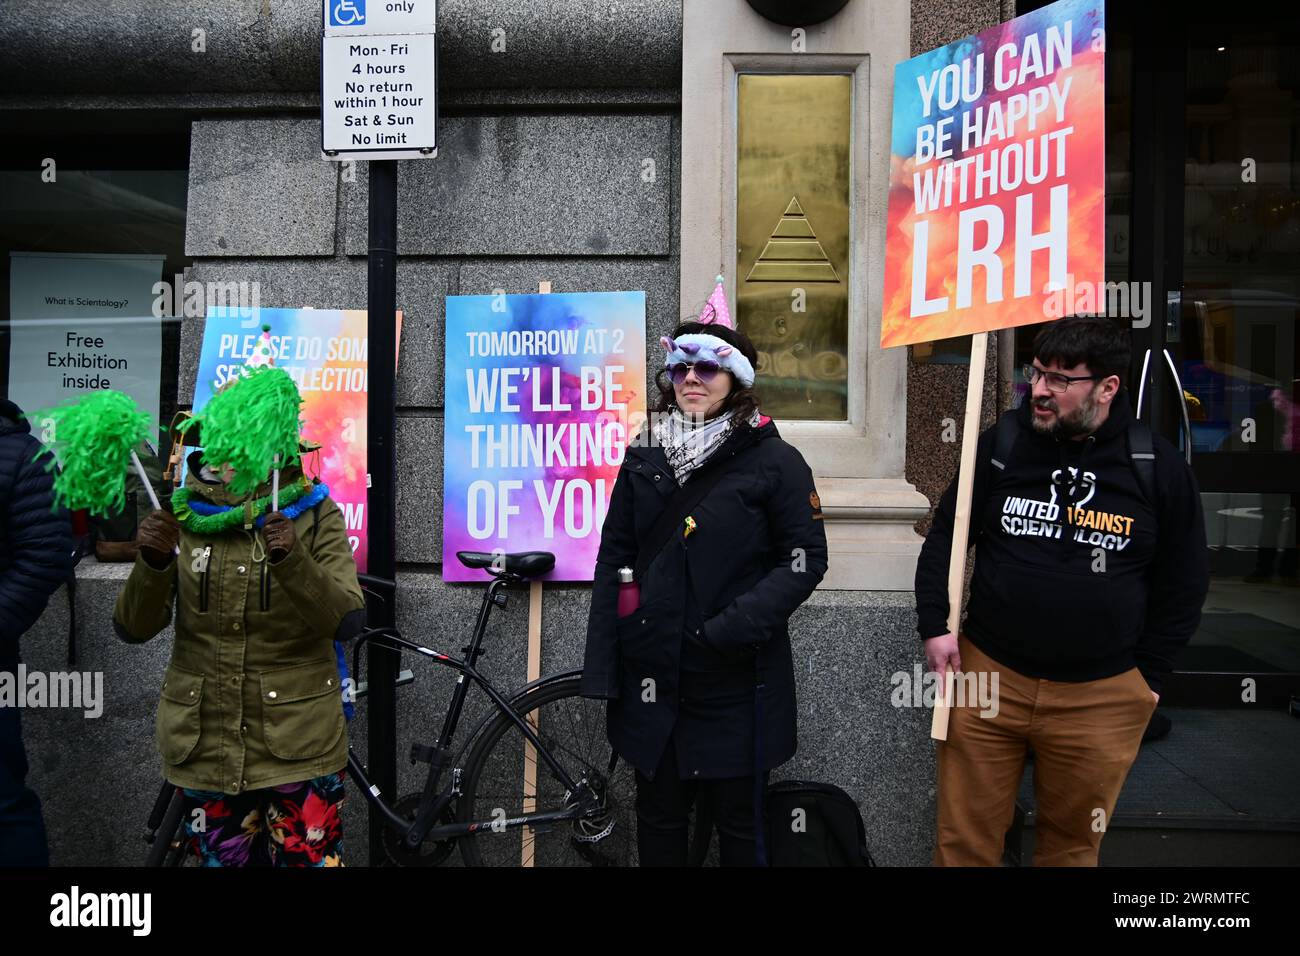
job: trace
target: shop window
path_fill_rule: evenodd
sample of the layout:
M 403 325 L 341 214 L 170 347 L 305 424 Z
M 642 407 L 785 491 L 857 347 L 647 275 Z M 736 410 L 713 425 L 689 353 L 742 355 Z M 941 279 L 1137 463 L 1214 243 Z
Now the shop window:
M 97 388 L 125 390 L 165 426 L 176 410 L 180 326 L 170 315 L 173 295 L 158 295 L 157 283 L 174 284 L 190 263 L 184 252 L 190 120 L 180 115 L 18 111 L 0 117 L 10 134 L 0 166 L 0 390 L 27 412 Z

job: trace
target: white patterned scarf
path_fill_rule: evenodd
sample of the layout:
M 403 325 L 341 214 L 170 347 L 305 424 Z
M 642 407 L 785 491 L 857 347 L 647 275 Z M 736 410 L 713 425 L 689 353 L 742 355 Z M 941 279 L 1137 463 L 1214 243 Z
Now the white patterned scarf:
M 730 435 L 736 426 L 732 411 L 702 422 L 695 416 L 684 414 L 674 406 L 668 414 L 660 416 L 653 428 L 653 439 L 661 446 L 679 484 L 684 484 L 693 472 L 703 465 Z M 756 409 L 747 423 L 756 428 L 761 417 Z

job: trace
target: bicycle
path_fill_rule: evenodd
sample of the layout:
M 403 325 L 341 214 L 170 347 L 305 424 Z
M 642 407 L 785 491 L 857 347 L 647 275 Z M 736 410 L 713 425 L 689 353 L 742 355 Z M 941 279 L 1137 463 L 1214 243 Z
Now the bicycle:
M 408 650 L 459 673 L 439 734 L 432 745 L 412 744 L 410 761 L 430 764 L 421 791 L 389 802 L 372 782 L 354 749 L 348 749 L 348 777 L 385 819 L 383 848 L 389 860 L 399 866 L 437 866 L 459 848 L 465 865 L 636 865 L 633 770 L 613 753 L 605 737 L 604 703 L 579 696 L 580 670 L 568 671 L 529 682 L 506 697 L 476 669 L 492 608 L 508 606 L 505 590 L 552 569 L 555 558 L 550 552 L 503 553 L 458 552 L 462 565 L 490 573 L 464 661 L 403 638 L 395 628 L 371 628 L 354 639 L 352 672 L 358 701 L 367 693 L 359 679 L 362 647 L 374 640 L 398 652 Z M 187 850 L 174 839 L 185 811 L 179 790 L 166 800 L 169 785 L 165 785 L 150 821 L 152 829 L 170 836 L 160 847 L 155 838 L 150 865 L 177 865 L 174 856 Z M 482 719 L 458 748 L 453 743 L 471 683 L 481 687 L 495 709 Z M 394 583 L 360 574 L 366 590 L 392 589 Z

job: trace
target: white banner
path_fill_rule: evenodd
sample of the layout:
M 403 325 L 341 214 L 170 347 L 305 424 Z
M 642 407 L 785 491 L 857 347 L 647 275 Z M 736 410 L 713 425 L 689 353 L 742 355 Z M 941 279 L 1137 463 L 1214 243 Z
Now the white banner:
M 164 255 L 150 255 L 11 252 L 9 397 L 26 412 L 53 406 L 92 390 L 113 389 L 129 394 L 157 422 L 161 374 L 161 320 L 153 315 L 154 286 L 161 278 Z

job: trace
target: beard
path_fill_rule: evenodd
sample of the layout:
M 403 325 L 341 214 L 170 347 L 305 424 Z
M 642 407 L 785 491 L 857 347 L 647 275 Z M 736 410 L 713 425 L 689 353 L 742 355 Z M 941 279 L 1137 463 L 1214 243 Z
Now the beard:
M 1054 399 L 1050 398 L 1031 400 L 1036 407 L 1052 411 L 1056 416 L 1051 424 L 1044 423 L 1036 417 L 1031 417 L 1031 422 L 1035 430 L 1042 434 L 1050 434 L 1067 440 L 1091 433 L 1095 429 L 1101 406 L 1095 399 L 1095 388 L 1088 392 L 1075 410 L 1066 416 L 1062 416 Z

